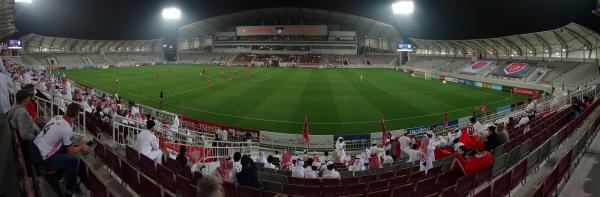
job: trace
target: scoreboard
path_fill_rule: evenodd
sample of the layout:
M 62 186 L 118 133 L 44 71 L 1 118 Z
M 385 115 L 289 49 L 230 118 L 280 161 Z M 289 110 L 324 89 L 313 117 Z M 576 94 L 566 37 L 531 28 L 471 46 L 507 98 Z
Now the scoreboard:
M 303 25 L 301 26 L 240 26 L 236 27 L 236 36 L 246 36 L 269 35 L 297 35 L 318 36 L 326 36 L 328 32 L 327 31 L 327 26 L 321 25 Z

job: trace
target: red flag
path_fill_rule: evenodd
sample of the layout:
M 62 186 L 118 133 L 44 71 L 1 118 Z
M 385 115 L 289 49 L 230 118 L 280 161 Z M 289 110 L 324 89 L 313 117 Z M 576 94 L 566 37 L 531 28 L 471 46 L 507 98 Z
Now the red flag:
M 305 141 L 307 144 L 307 146 L 310 146 L 310 141 L 308 127 L 307 115 L 305 113 L 305 117 L 302 131 L 303 137 Z
M 445 108 L 444 115 L 444 128 L 446 129 L 448 126 L 448 121 L 447 108 Z
M 381 116 L 381 122 L 382 138 L 382 144 L 386 144 L 386 139 L 388 138 L 388 134 L 387 130 L 385 126 L 385 122 L 383 114 Z

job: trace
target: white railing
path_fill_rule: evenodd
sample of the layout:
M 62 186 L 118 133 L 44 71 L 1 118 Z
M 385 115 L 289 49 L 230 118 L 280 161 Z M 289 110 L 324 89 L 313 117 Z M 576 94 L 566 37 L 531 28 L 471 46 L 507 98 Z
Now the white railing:
M 53 95 L 48 92 L 38 90 L 42 94 L 48 98 L 48 99 L 36 96 L 33 98 L 36 103 L 36 113 L 39 117 L 43 117 L 47 121 L 55 116 L 64 114 L 67 105 L 75 101 L 72 101 L 60 96 Z M 88 140 L 86 134 L 86 115 L 85 111 L 81 111 L 78 118 L 73 125 L 75 135 L 82 137 L 84 140 Z M 75 102 L 79 104 L 83 108 L 80 102 Z

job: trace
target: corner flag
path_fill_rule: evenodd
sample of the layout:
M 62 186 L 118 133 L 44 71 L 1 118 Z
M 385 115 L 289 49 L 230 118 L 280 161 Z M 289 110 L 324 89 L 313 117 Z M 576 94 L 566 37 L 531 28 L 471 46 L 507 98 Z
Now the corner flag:
M 155 78 L 156 81 L 159 81 L 160 79 L 160 75 L 157 71 Z
M 308 123 L 307 116 L 305 113 L 305 117 L 302 131 L 303 138 L 307 144 L 308 148 L 310 145 L 310 141 L 308 127 Z

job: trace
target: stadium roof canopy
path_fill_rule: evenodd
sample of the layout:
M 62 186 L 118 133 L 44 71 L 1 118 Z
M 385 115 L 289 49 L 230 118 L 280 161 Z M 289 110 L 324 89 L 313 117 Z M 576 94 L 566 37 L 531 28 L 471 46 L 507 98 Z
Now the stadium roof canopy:
M 14 0 L 0 0 L 0 40 L 1 40 L 15 33 L 16 32 L 15 21 L 14 8 L 15 4 Z
M 549 57 L 582 58 L 585 53 L 586 58 L 590 58 L 594 56 L 593 49 L 598 47 L 600 36 L 599 34 L 583 26 L 573 23 L 571 23 L 563 27 L 556 29 L 538 32 L 500 37 L 481 39 L 453 40 L 430 40 L 410 38 L 417 48 L 417 53 L 424 53 L 425 50 L 427 54 L 448 54 L 463 55 L 472 52 L 480 52 L 488 55 L 499 56 L 536 56 Z
M 373 38 L 381 38 L 386 40 L 395 41 L 401 40 L 401 36 L 393 26 L 371 19 L 359 16 L 343 13 L 318 9 L 306 8 L 279 7 L 281 8 L 269 8 L 248 10 L 204 19 L 181 27 L 179 30 L 179 39 L 186 38 L 190 40 L 197 37 L 207 37 L 216 32 L 235 31 L 235 26 L 270 25 L 300 25 L 301 23 L 305 25 L 329 25 L 329 30 L 350 31 L 356 31 L 358 36 L 365 36 Z M 278 24 L 272 24 L 274 20 Z
M 163 46 L 163 39 L 143 40 L 94 40 L 76 39 L 44 36 L 35 34 L 29 34 L 20 38 L 23 42 L 23 46 L 27 52 L 61 52 L 70 53 L 93 52 L 152 52 L 160 50 Z

